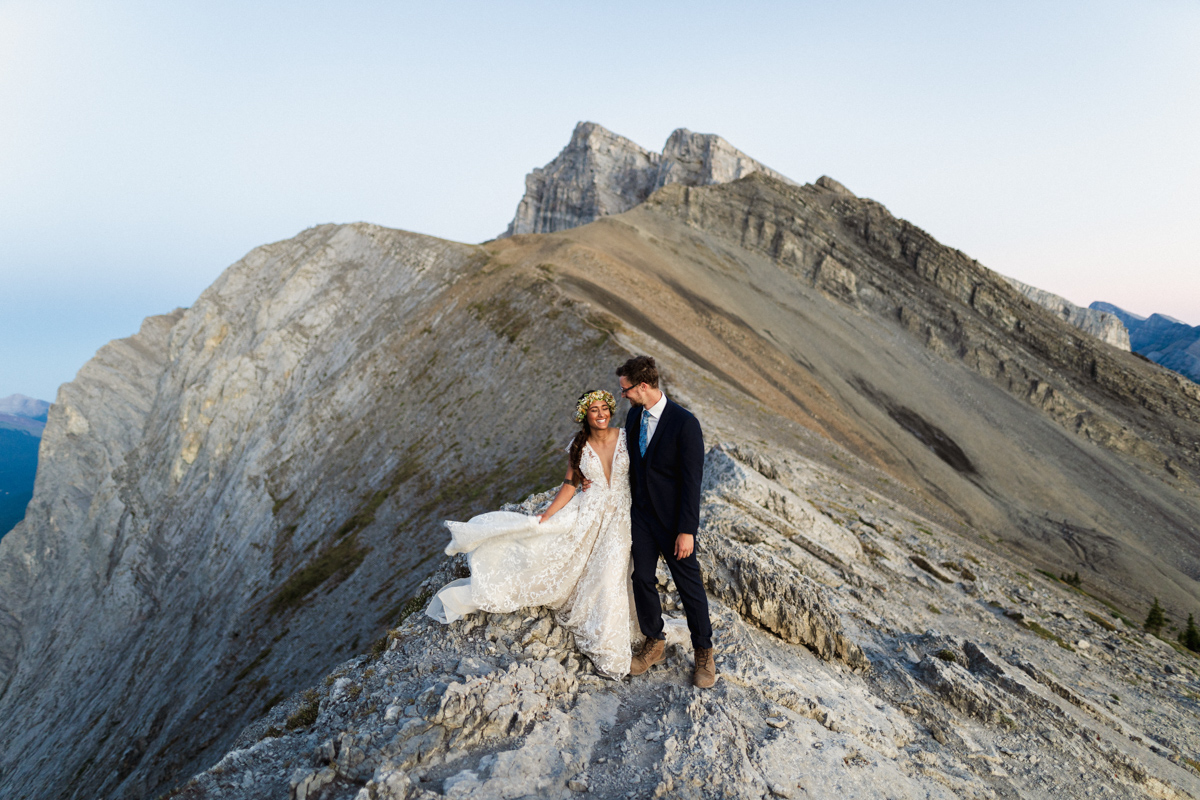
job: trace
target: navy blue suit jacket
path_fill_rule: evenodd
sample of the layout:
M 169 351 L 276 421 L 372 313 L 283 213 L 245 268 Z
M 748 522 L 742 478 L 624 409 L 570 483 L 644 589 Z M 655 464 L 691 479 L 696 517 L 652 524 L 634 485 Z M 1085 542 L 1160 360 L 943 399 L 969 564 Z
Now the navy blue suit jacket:
M 704 443 L 700 424 L 693 414 L 668 398 L 644 457 L 640 453 L 638 445 L 644 407 L 634 406 L 627 415 L 626 427 L 629 446 L 631 491 L 635 513 L 650 511 L 672 535 L 682 533 L 696 535 L 698 531 L 700 498 L 704 457 Z

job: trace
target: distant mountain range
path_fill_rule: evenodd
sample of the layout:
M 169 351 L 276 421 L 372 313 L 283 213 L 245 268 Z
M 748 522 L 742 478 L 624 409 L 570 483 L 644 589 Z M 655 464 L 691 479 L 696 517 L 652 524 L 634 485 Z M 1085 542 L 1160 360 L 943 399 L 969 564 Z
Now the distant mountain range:
M 1091 304 L 1090 309 L 1108 313 L 1118 317 L 1128 330 L 1131 350 L 1163 366 L 1176 371 L 1196 382 L 1200 382 L 1200 326 L 1191 326 L 1171 317 L 1156 313 L 1147 318 L 1134 314 L 1112 304 L 1098 301 Z
M 47 420 L 49 403 L 20 395 L 0 399 L 0 536 L 4 535 L 23 519 L 27 505 L 32 497 L 40 439 Z
M 1110 303 L 1097 301 L 1086 308 L 1077 306 L 1060 296 L 1005 276 L 1006 281 L 1027 298 L 1064 321 L 1119 349 L 1130 351 L 1158 364 L 1181 374 L 1193 381 L 1200 383 L 1200 326 L 1191 326 L 1166 315 L 1154 314 L 1147 318 L 1132 313 Z

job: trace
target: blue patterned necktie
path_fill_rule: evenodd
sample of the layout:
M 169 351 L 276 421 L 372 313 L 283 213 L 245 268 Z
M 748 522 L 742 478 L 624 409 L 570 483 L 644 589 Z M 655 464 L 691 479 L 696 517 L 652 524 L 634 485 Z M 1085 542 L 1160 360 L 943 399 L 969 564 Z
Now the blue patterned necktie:
M 641 422 L 639 432 L 639 449 L 640 453 L 644 458 L 648 445 L 648 429 L 649 411 L 644 409 L 641 418 Z

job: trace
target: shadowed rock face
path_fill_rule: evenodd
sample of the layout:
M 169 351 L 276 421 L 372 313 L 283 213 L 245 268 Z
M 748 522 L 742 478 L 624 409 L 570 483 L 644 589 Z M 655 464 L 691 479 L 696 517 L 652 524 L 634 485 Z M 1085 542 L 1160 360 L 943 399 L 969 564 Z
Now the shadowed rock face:
M 367 225 L 322 226 L 253 252 L 233 266 L 188 309 L 149 319 L 136 336 L 107 345 L 60 394 L 47 423 L 43 463 L 28 517 L 0 543 L 0 794 L 21 797 L 149 797 L 217 761 L 264 712 L 277 727 L 306 701 L 298 694 L 396 623 L 446 543 L 440 519 L 467 516 L 560 481 L 574 398 L 585 388 L 615 386 L 613 368 L 634 351 L 659 357 L 668 393 L 699 415 L 710 444 L 703 525 L 727 579 L 712 589 L 736 656 L 722 702 L 710 708 L 673 694 L 652 698 L 696 723 L 661 762 L 721 780 L 763 781 L 811 740 L 790 737 L 736 762 L 699 763 L 693 754 L 730 752 L 727 743 L 767 741 L 767 717 L 838 733 L 839 710 L 813 701 L 868 658 L 892 709 L 926 685 L 958 707 L 993 725 L 1014 708 L 980 680 L 1030 688 L 999 668 L 918 666 L 932 652 L 912 625 L 971 625 L 978 636 L 1006 637 L 981 601 L 1016 592 L 1016 570 L 1080 571 L 1086 588 L 1140 617 L 1152 593 L 1177 617 L 1199 599 L 1200 388 L 1092 338 L 1021 295 L 999 276 L 827 178 L 802 188 L 757 171 L 732 182 L 698 186 L 669 181 L 638 206 L 583 226 L 469 246 Z M 487 646 L 410 621 L 383 672 L 358 659 L 353 682 L 319 687 L 322 721 L 259 748 L 273 796 L 304 784 L 305 797 L 351 797 L 370 779 L 360 766 L 381 753 L 355 733 L 359 721 L 403 758 L 456 763 L 452 743 L 483 744 L 482 684 L 450 690 L 452 672 L 479 674 Z M 497 701 L 539 685 L 536 712 L 559 710 L 581 668 L 555 660 L 570 648 L 539 611 L 535 632 L 521 616 L 494 620 L 513 659 L 541 664 L 498 683 Z M 855 732 L 830 765 L 858 764 L 868 743 L 890 759 L 918 735 L 908 721 L 890 726 L 861 681 L 837 686 Z M 535 767 L 561 734 L 595 747 L 588 721 L 617 711 L 595 683 L 597 706 L 549 732 L 530 756 Z M 255 779 L 233 754 L 205 785 L 213 796 L 248 796 Z M 996 563 L 987 573 L 1000 596 L 931 576 L 963 576 L 968 553 Z M 677 162 L 696 175 L 722 175 L 704 149 L 679 144 Z M 611 141 L 613 157 L 636 178 L 663 163 Z M 1191 734 L 1162 725 L 1163 737 L 1191 749 Z M 949 722 L 930 707 L 928 721 L 950 742 Z M 911 669 L 891 664 L 903 648 L 915 649 Z M 967 782 L 953 791 L 979 794 L 984 784 Z

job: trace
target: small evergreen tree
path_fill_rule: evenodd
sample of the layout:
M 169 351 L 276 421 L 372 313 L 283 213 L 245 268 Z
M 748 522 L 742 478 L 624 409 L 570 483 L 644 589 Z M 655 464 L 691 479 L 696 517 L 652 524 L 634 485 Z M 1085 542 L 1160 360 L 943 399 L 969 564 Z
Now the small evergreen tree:
M 1166 621 L 1164 612 L 1156 597 L 1144 623 L 1144 629 L 1154 634 L 1159 634 Z
M 1063 572 L 1060 576 L 1060 580 L 1064 583 L 1080 589 L 1082 582 L 1077 570 L 1071 576 Z
M 1194 652 L 1200 652 L 1200 629 L 1197 629 L 1193 615 L 1189 614 L 1187 625 L 1185 629 L 1179 636 L 1179 641 L 1188 649 Z

